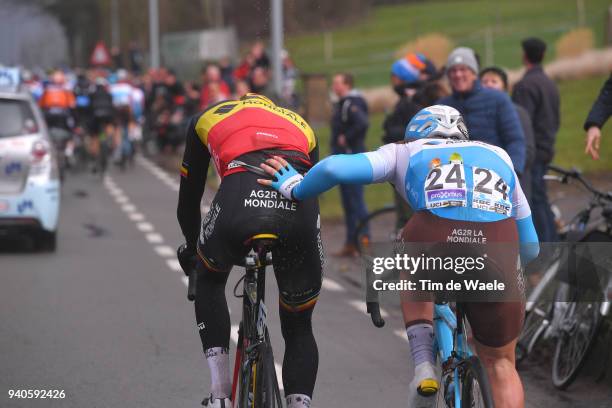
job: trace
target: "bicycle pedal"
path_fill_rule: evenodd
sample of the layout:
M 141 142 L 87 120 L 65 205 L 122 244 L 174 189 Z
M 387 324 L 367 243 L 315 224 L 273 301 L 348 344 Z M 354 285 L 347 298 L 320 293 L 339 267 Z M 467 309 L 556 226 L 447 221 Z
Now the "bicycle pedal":
M 437 381 L 433 379 L 426 379 L 422 381 L 421 381 L 417 389 L 418 394 L 425 397 L 430 396 L 436 394 L 439 388 L 439 385 Z

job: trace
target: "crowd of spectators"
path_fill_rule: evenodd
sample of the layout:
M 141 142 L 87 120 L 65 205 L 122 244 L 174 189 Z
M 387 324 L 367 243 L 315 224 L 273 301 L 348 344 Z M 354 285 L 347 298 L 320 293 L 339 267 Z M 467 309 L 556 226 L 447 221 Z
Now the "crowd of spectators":
M 537 37 L 522 41 L 524 76 L 513 88 L 511 99 L 507 73 L 502 68 L 493 66 L 481 69 L 478 55 L 470 48 L 460 46 L 451 52 L 444 67 L 437 68 L 424 54 L 410 53 L 394 62 L 390 70 L 390 84 L 399 100 L 385 118 L 382 128 L 382 144 L 404 140 L 405 126 L 421 108 L 438 103 L 454 107 L 463 115 L 472 139 L 494 144 L 507 150 L 532 208 L 536 228 L 542 241 L 556 241 L 554 219 L 548 200 L 544 175 L 554 156 L 554 147 L 559 124 L 560 101 L 556 85 L 545 73 L 541 65 L 547 45 Z M 287 51 L 282 51 L 282 90 L 280 95 L 273 95 L 271 88 L 271 66 L 264 42 L 256 41 L 236 65 L 228 57 L 202 66 L 200 80 L 182 82 L 173 71 L 167 68 L 151 69 L 141 74 L 139 65 L 135 71 L 95 69 L 69 71 L 65 80 L 58 80 L 54 73 L 47 78 L 38 78 L 25 71 L 23 79 L 26 86 L 44 107 L 47 102 L 46 92 L 59 84 L 75 95 L 74 109 L 77 122 L 87 123 L 89 131 L 95 134 L 104 124 L 117 118 L 117 106 L 129 106 L 130 117 L 119 122 L 129 123 L 149 140 L 153 140 L 160 151 L 174 151 L 183 141 L 185 124 L 191 116 L 222 100 L 240 97 L 251 91 L 273 97 L 283 106 L 297 110 L 300 102 L 295 90 L 298 73 Z M 367 102 L 355 87 L 355 79 L 349 72 L 339 72 L 333 76 L 331 91 L 336 98 L 331 119 L 331 149 L 333 153 L 353 154 L 365 151 L 365 140 L 369 125 Z M 367 213 L 362 186 L 340 186 L 347 230 L 346 243 L 340 255 L 355 256 L 354 230 Z M 612 77 L 605 85 L 584 126 L 587 132 L 586 151 L 597 159 L 602 126 L 611 112 Z M 403 226 L 412 212 L 400 197 L 396 197 L 398 227 Z
M 383 143 L 403 141 L 406 126 L 415 114 L 424 107 L 435 104 L 442 104 L 454 107 L 462 114 L 469 130 L 471 139 L 492 144 L 503 148 L 511 158 L 516 172 L 532 208 L 535 225 L 541 241 L 548 242 L 557 240 L 554 218 L 548 199 L 544 175 L 554 156 L 554 146 L 559 125 L 559 94 L 556 85 L 544 72 L 541 65 L 547 45 L 538 38 L 530 38 L 522 41 L 524 76 L 514 87 L 511 99 L 507 75 L 504 70 L 498 67 L 480 68 L 478 55 L 471 48 L 459 47 L 450 52 L 445 66 L 438 69 L 424 54 L 410 53 L 394 62 L 391 67 L 391 86 L 399 98 L 393 110 L 387 116 L 383 124 Z M 362 194 L 353 193 L 348 202 L 346 190 L 350 186 L 341 186 L 347 231 L 347 244 L 341 255 L 353 255 L 351 237 L 350 233 L 365 216 Z M 338 141 L 343 141 L 347 130 L 338 131 L 338 122 L 356 127 L 358 122 L 367 122 L 367 106 L 358 110 L 365 119 L 356 120 L 347 115 L 346 106 L 356 110 L 355 104 L 348 104 L 346 99 L 336 91 L 340 99 L 336 105 L 332 122 L 332 152 L 339 151 Z M 600 120 L 587 121 L 585 128 L 588 132 L 587 150 L 595 156 L 599 145 Z M 397 228 L 403 226 L 412 212 L 400 197 L 396 196 Z M 590 118 L 611 106 L 599 102 Z M 332 87 L 336 90 L 336 78 Z M 607 95 L 604 87 L 602 95 Z
M 141 64 L 130 63 L 130 71 L 122 67 L 121 58 L 112 58 L 116 69 L 103 68 L 54 70 L 49 73 L 22 71 L 22 82 L 39 103 L 46 113 L 60 108 L 62 120 L 67 117 L 70 121 L 62 127 L 79 127 L 95 137 L 108 122 L 133 128 L 160 151 L 175 151 L 183 142 L 185 125 L 190 117 L 216 103 L 231 98 L 238 98 L 250 92 L 271 95 L 270 82 L 271 77 L 270 62 L 264 43 L 258 40 L 235 66 L 229 57 L 206 63 L 202 68 L 199 80 L 180 80 L 174 71 L 165 67 L 143 71 Z M 295 90 L 297 71 L 287 51 L 282 51 L 283 68 L 282 93 L 276 97 L 285 106 L 296 108 L 298 101 Z M 57 98 L 69 94 L 69 99 Z

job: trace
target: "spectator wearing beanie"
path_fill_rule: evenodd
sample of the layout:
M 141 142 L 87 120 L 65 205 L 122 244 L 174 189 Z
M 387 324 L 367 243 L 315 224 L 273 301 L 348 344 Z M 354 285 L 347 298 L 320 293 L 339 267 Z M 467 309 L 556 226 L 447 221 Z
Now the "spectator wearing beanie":
M 414 101 L 414 96 L 424 87 L 424 81 L 435 74 L 435 68 L 422 54 L 410 53 L 404 57 L 395 61 L 391 67 L 391 86 L 399 98 L 393 110 L 385 119 L 383 123 L 383 135 L 382 140 L 384 144 L 394 143 L 404 140 L 406 127 L 413 117 L 423 106 Z M 393 187 L 396 215 L 396 228 L 401 230 L 413 213 L 407 201 L 401 197 Z
M 392 112 L 386 117 L 383 126 L 384 134 L 382 139 L 385 144 L 401 141 L 404 139 L 405 130 L 408 123 L 412 118 L 422 107 L 413 101 L 413 97 L 423 81 L 420 81 L 421 72 L 426 68 L 424 57 L 412 53 L 396 61 L 391 68 L 391 85 L 394 91 L 400 97 Z
M 515 103 L 524 107 L 528 113 L 532 122 L 536 148 L 536 155 L 532 170 L 532 198 L 531 207 L 535 227 L 541 242 L 549 242 L 556 241 L 557 236 L 554 218 L 548 199 L 544 176 L 554 156 L 554 146 L 560 122 L 560 100 L 558 90 L 555 84 L 545 73 L 541 65 L 547 45 L 539 38 L 528 38 L 522 42 L 523 54 L 523 63 L 526 67 L 526 71 L 523 77 L 514 87 L 512 97 Z
M 514 104 L 517 111 L 518 115 L 525 138 L 526 146 L 526 159 L 523 173 L 520 178 L 521 186 L 529 202 L 531 202 L 531 170 L 535 157 L 535 142 L 533 132 L 532 123 L 528 113 L 521 105 Z M 506 72 L 502 68 L 494 67 L 488 67 L 482 70 L 479 75 L 482 86 L 486 88 L 495 89 L 507 93 L 508 91 L 508 80 Z
M 452 51 L 447 60 L 447 74 L 452 90 L 452 95 L 440 99 L 437 103 L 452 106 L 461 113 L 469 130 L 471 139 L 486 142 L 503 148 L 511 158 L 516 172 L 522 174 L 525 162 L 526 148 L 524 136 L 516 110 L 509 97 L 504 93 L 483 87 L 478 79 L 479 67 L 473 50 L 466 47 L 459 47 Z

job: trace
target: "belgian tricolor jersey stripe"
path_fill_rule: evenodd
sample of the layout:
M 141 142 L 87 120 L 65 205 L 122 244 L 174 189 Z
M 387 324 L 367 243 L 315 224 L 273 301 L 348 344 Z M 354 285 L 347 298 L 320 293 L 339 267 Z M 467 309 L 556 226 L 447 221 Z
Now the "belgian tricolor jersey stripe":
M 180 169 L 180 173 L 181 177 L 188 177 L 188 166 L 184 161 L 181 165 Z

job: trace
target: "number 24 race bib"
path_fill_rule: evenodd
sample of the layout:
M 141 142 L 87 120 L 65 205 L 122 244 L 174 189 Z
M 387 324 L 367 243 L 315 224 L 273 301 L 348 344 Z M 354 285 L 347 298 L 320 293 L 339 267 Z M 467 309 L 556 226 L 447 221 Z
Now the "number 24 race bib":
M 432 168 L 426 177 L 425 186 L 425 196 L 426 208 L 430 209 L 453 206 L 467 206 L 467 192 L 464 166 L 460 163 L 450 163 Z M 512 204 L 509 199 L 509 186 L 497 173 L 489 169 L 477 167 L 472 167 L 472 174 L 474 186 L 471 207 L 481 210 L 511 216 Z
M 474 184 L 473 192 L 472 207 L 482 210 L 510 216 L 512 208 L 512 204 L 509 200 L 509 187 L 503 179 L 494 171 L 484 168 L 472 167 Z
M 451 206 L 461 206 L 465 207 L 467 204 L 467 191 L 466 187 L 464 166 L 460 163 L 451 163 L 435 167 L 431 169 L 426 178 L 425 187 L 425 194 L 426 208 L 430 209 Z

